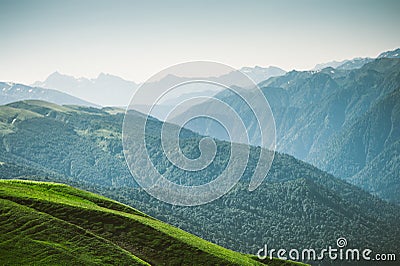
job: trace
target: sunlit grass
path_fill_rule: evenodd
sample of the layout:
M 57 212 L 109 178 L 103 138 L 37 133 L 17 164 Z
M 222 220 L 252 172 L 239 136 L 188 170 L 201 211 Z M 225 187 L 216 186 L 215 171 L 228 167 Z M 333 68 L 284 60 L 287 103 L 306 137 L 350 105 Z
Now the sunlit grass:
M 39 264 L 54 263 L 61 259 L 71 260 L 71 255 L 74 261 L 88 265 L 99 263 L 102 264 L 113 263 L 117 260 L 127 260 L 141 265 L 145 261 L 155 264 L 165 263 L 170 264 L 188 264 L 199 265 L 206 262 L 223 265 L 253 265 L 262 264 L 250 256 L 243 254 L 218 246 L 170 225 L 148 216 L 133 208 L 92 193 L 76 189 L 67 185 L 45 182 L 14 180 L 0 180 L 1 215 L 1 229 L 2 233 L 0 245 L 3 249 L 0 253 L 9 252 L 14 256 L 4 254 L 6 260 L 13 261 L 16 256 L 18 262 L 26 262 L 20 256 L 21 252 L 26 252 L 31 258 L 40 262 Z M 13 218 L 13 223 L 8 223 L 7 219 Z M 112 256 L 106 250 L 114 252 Z M 274 264 L 282 262 L 275 260 Z M 17 246 L 17 250 L 10 247 Z M 92 240 L 98 244 L 93 245 Z

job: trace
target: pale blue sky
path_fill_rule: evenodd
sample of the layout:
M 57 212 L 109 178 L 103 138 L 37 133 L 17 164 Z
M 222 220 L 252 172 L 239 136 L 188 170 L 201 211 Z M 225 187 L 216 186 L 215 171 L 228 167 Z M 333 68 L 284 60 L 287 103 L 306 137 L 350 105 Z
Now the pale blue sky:
M 54 71 L 77 76 L 95 77 L 101 72 L 111 73 L 127 79 L 140 82 L 166 67 L 178 63 L 195 60 L 211 60 L 237 67 L 258 65 L 263 66 L 275 65 L 286 69 L 310 69 L 317 63 L 363 56 L 375 57 L 380 52 L 400 47 L 399 17 L 400 1 L 392 0 L 303 1 L 299 0 L 283 1 L 108 1 L 0 1 L 0 80 L 28 83 L 44 79 Z

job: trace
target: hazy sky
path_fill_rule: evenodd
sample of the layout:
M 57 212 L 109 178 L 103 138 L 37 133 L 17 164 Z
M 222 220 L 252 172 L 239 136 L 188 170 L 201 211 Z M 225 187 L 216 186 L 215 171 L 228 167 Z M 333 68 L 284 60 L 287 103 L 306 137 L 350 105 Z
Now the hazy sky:
M 400 1 L 379 0 L 307 1 L 215 1 L 70 1 L 6 1 L 0 0 L 0 80 L 27 83 L 45 79 L 51 72 L 57 71 L 75 76 L 95 77 L 101 72 L 109 73 L 140 82 L 166 67 L 178 63 L 195 60 L 211 60 L 237 67 L 258 65 L 263 66 L 276 65 L 286 70 L 297 69 L 309 69 L 318 63 L 362 56 L 376 57 L 380 52 L 400 47 Z

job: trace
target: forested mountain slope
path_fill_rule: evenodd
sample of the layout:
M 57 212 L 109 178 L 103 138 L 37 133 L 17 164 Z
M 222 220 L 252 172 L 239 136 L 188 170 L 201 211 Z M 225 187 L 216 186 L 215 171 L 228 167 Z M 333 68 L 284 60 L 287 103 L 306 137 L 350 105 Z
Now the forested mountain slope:
M 398 177 L 399 166 L 394 166 L 395 157 L 388 157 L 385 150 L 400 140 L 397 117 L 399 113 L 397 106 L 392 105 L 398 100 L 398 90 L 400 86 L 400 59 L 383 57 L 365 64 L 361 68 L 348 70 L 344 69 L 325 68 L 319 71 L 292 71 L 282 76 L 271 78 L 259 84 L 271 107 L 275 119 L 277 139 L 277 150 L 291 155 L 299 159 L 310 163 L 340 178 L 352 178 L 357 179 L 356 185 L 384 199 L 399 204 L 400 191 L 391 187 L 394 181 L 397 188 L 400 183 Z M 227 91 L 220 93 L 217 97 L 231 106 L 236 110 L 244 122 L 251 136 L 252 145 L 258 145 L 259 135 L 254 126 L 256 121 L 251 109 L 247 108 L 241 99 L 233 93 Z M 196 120 L 196 122 L 188 124 L 188 128 L 205 135 L 209 135 L 222 139 L 226 139 L 226 134 L 206 120 Z M 210 107 L 208 102 L 193 107 L 196 113 L 202 113 Z M 375 160 L 373 172 L 369 163 L 376 158 L 381 162 L 378 166 Z M 378 169 L 385 169 L 383 176 L 377 175 Z M 253 95 L 251 90 L 243 90 L 243 94 Z M 391 182 L 386 182 L 388 177 Z
M 399 215 L 399 207 L 387 203 L 306 163 L 284 154 L 277 153 L 267 178 L 253 193 L 247 190 L 249 180 L 258 156 L 259 148 L 251 148 L 251 154 L 248 166 L 239 184 L 228 194 L 211 203 L 195 207 L 184 207 L 172 206 L 152 198 L 143 190 L 137 186 L 126 165 L 122 154 L 121 131 L 123 112 L 118 109 L 100 109 L 71 106 L 62 106 L 36 101 L 26 101 L 0 107 L 1 121 L 0 171 L 2 178 L 20 178 L 38 180 L 50 180 L 69 184 L 102 194 L 135 207 L 148 214 L 230 249 L 254 254 L 266 243 L 272 248 L 302 248 L 310 246 L 323 247 L 334 244 L 338 237 L 345 236 L 348 240 L 350 246 L 366 246 L 377 251 L 386 252 L 399 250 L 400 231 L 398 227 Z M 162 123 L 153 119 L 148 122 L 149 151 L 157 166 L 167 165 L 167 177 L 175 182 L 202 183 L 215 178 L 225 167 L 229 154 L 229 142 L 216 141 L 219 153 L 210 168 L 190 177 L 174 168 L 167 160 L 160 150 L 159 135 Z M 198 156 L 198 144 L 200 137 L 192 132 L 184 131 L 181 142 L 181 147 L 190 158 Z M 136 113 L 137 120 L 144 119 L 141 113 Z M 6 114 L 12 114 L 12 119 Z

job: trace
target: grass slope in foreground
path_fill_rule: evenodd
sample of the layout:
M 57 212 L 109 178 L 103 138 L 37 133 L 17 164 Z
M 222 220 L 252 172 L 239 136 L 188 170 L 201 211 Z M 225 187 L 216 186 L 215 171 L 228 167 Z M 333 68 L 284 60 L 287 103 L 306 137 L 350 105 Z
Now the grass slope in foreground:
M 155 219 L 132 208 L 101 196 L 61 184 L 31 181 L 9 180 L 0 180 L 0 263 L 8 265 L 25 265 L 29 264 L 42 265 L 150 265 L 256 265 L 261 264 L 248 255 L 235 252 L 216 245 Z M 270 260 L 268 265 L 292 265 L 289 261 Z

